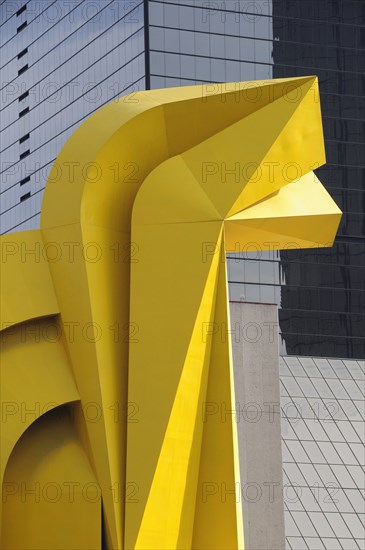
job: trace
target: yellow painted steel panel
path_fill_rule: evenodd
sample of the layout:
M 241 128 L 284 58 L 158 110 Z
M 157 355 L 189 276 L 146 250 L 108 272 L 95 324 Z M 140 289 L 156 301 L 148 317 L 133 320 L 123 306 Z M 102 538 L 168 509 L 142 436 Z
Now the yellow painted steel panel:
M 58 244 L 45 247 L 42 240 L 41 232 L 36 230 L 8 234 L 1 237 L 0 269 L 1 279 L 0 330 L 4 330 L 12 325 L 40 317 L 59 314 L 59 308 L 50 275 L 48 261 L 52 261 L 59 252 Z
M 295 240 L 299 247 L 328 246 L 334 239 L 341 213 L 311 171 L 325 162 L 317 77 L 299 78 L 186 87 L 140 92 L 114 101 L 93 114 L 74 133 L 60 152 L 50 174 L 43 199 L 40 231 L 19 233 L 13 241 L 58 250 L 58 256 L 20 262 L 15 253 L 10 254 L 1 291 L 3 318 L 18 326 L 2 331 L 9 339 L 0 357 L 10 393 L 3 399 L 58 399 L 62 404 L 80 400 L 72 417 L 72 431 L 81 448 L 69 455 L 70 463 L 85 454 L 78 473 L 90 476 L 90 466 L 101 492 L 103 507 L 103 538 L 107 549 L 158 548 L 244 548 L 242 509 L 237 500 L 240 480 L 236 426 L 232 422 L 205 421 L 198 411 L 205 401 L 234 403 L 234 385 L 229 337 L 222 339 L 221 327 L 229 326 L 225 252 L 253 240 L 262 249 L 267 241 L 282 249 Z M 73 542 L 61 533 L 70 520 L 66 505 L 60 515 L 58 540 L 66 547 L 99 548 L 101 527 L 97 520 L 86 534 L 86 518 Z M 45 324 L 54 315 L 62 336 L 56 341 L 14 341 L 28 327 Z M 6 461 L 23 432 L 15 422 L 8 424 Z M 54 472 L 62 472 L 68 445 L 66 436 L 53 463 Z M 227 481 L 232 499 L 221 505 L 221 478 Z M 29 534 L 29 543 L 42 545 L 43 531 L 38 527 Z M 6 534 L 9 549 L 17 546 L 15 528 Z M 41 450 L 53 440 L 49 432 L 38 439 Z M 24 474 L 21 463 L 13 471 L 19 481 Z
M 258 250 L 275 250 L 289 248 L 331 247 L 342 215 L 338 207 L 312 171 L 297 180 L 283 187 L 276 193 L 255 205 L 241 211 L 227 219 L 225 226 L 225 234 L 227 251 L 244 250 L 247 243 L 254 243 Z
M 101 550 L 101 495 L 100 490 L 86 455 L 80 444 L 79 438 L 72 423 L 72 417 L 67 409 L 62 407 L 46 414 L 31 425 L 18 442 L 11 456 L 5 475 L 3 501 L 3 528 L 1 538 L 1 548 L 8 550 L 62 550 L 69 548 L 75 550 Z

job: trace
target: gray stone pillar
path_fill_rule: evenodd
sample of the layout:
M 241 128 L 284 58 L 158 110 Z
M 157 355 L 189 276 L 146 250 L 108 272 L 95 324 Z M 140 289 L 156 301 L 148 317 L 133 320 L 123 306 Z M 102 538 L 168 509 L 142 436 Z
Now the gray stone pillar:
M 241 412 L 237 415 L 241 478 L 241 489 L 244 523 L 245 550 L 284 550 L 285 544 L 282 461 L 281 438 L 278 334 L 278 318 L 276 305 L 244 303 L 230 303 L 233 360 L 236 389 L 236 410 Z

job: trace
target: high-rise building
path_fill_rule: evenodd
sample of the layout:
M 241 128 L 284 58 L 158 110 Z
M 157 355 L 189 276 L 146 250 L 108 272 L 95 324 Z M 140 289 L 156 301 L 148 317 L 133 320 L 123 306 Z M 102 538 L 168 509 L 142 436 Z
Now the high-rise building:
M 1 3 L 1 128 L 1 233 L 38 227 L 43 190 L 51 167 L 61 148 L 78 125 L 95 110 L 117 97 L 146 87 L 144 6 L 142 1 L 134 2 L 97 0 L 92 2 L 75 0 L 54 2 L 33 0 L 26 2 L 7 0 Z
M 315 171 L 344 213 L 334 247 L 317 250 L 296 250 L 268 251 L 239 250 L 228 259 L 231 302 L 277 303 L 279 309 L 283 427 L 284 482 L 300 488 L 299 495 L 288 492 L 285 501 L 287 548 L 362 550 L 364 546 L 363 445 L 365 329 L 365 157 L 364 153 L 365 33 L 365 2 L 359 0 L 2 0 L 0 6 L 1 126 L 0 139 L 1 165 L 0 223 L 2 234 L 38 227 L 43 191 L 52 165 L 64 143 L 79 124 L 94 111 L 115 98 L 140 90 L 175 86 L 311 75 L 319 76 L 327 165 Z M 226 178 L 235 177 L 237 166 L 224 167 Z M 296 409 L 300 411 L 300 421 L 291 421 Z
M 240 1 L 168 0 L 133 1 L 115 0 L 51 2 L 7 0 L 1 3 L 1 68 L 2 74 L 1 129 L 1 233 L 38 226 L 42 194 L 50 168 L 60 149 L 77 125 L 96 109 L 114 98 L 140 89 L 317 74 L 319 78 L 328 165 L 318 170 L 319 177 L 345 213 L 334 247 L 320 250 L 289 250 L 280 252 L 241 250 L 229 262 L 231 300 L 278 303 L 283 354 L 302 354 L 335 357 L 361 358 L 365 357 L 365 247 L 364 147 L 364 87 L 365 9 L 362 0 L 269 0 Z M 224 167 L 226 178 L 234 178 L 240 163 L 233 167 Z
M 364 313 L 365 251 L 364 126 L 365 112 L 363 99 L 365 90 L 365 7 L 363 2 L 343 1 L 305 2 L 273 1 L 273 77 L 316 74 L 320 83 L 322 112 L 327 158 L 327 165 L 318 169 L 317 174 L 342 210 L 343 216 L 334 247 L 320 251 L 299 251 L 281 253 L 281 272 L 286 284 L 282 289 L 280 316 L 281 329 L 288 354 L 325 355 L 331 357 L 344 357 L 363 358 L 365 353 L 365 323 Z

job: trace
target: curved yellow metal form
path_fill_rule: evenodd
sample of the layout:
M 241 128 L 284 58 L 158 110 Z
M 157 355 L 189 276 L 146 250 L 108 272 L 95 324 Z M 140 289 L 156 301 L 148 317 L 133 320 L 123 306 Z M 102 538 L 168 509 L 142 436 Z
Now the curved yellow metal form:
M 40 230 L 2 237 L 2 335 L 4 342 L 1 367 L 4 384 L 5 437 L 2 443 L 3 470 L 2 548 L 31 548 L 98 549 L 103 544 L 108 549 L 242 549 L 244 545 L 236 427 L 232 418 L 205 417 L 206 403 L 224 403 L 234 409 L 234 385 L 229 337 L 222 338 L 222 326 L 229 333 L 228 299 L 225 252 L 238 251 L 249 242 L 262 249 L 331 246 L 342 214 L 311 171 L 325 162 L 317 78 L 302 78 L 180 88 L 142 92 L 121 98 L 96 112 L 74 132 L 60 153 L 49 176 L 43 200 Z M 52 480 L 61 487 L 62 503 L 57 509 L 45 498 L 38 507 L 22 489 L 39 481 L 41 492 Z M 63 486 L 65 482 L 78 484 L 77 496 L 71 502 Z M 34 403 L 41 404 L 23 423 L 22 411 Z M 228 497 L 212 493 L 212 487 L 223 486 Z M 86 505 L 85 487 L 92 487 L 91 505 Z M 22 530 L 22 522 L 33 522 L 36 527 Z M 26 466 L 21 455 L 30 457 Z M 55 415 L 61 405 L 62 416 Z

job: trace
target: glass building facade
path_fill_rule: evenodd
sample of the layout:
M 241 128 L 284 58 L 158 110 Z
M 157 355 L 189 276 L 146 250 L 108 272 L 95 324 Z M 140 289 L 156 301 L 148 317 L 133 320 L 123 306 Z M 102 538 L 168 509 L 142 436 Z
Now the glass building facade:
M 38 227 L 43 190 L 51 167 L 64 143 L 80 123 L 94 111 L 114 98 L 146 87 L 144 45 L 144 1 L 133 2 L 98 0 L 94 1 L 47 1 L 31 0 L 27 2 L 7 0 L 1 3 L 0 51 L 1 55 L 1 192 L 1 233 Z
M 1 159 L 1 233 L 38 227 L 42 194 L 50 168 L 60 149 L 78 124 L 100 106 L 114 98 L 140 89 L 316 74 L 319 78 L 327 159 L 326 166 L 318 169 L 318 175 L 344 213 L 335 245 L 332 249 L 272 252 L 245 250 L 229 258 L 230 298 L 234 301 L 277 303 L 279 308 L 282 353 L 355 358 L 365 358 L 365 210 L 364 169 L 365 5 L 362 0 L 237 0 L 216 1 L 196 0 L 90 0 L 20 1 L 6 0 L 1 3 Z
M 273 0 L 273 7 L 273 77 L 279 77 L 316 74 L 319 78 L 327 160 L 327 164 L 317 170 L 317 174 L 344 213 L 334 247 L 323 251 L 308 251 L 282 252 L 280 266 L 281 272 L 286 284 L 281 293 L 280 323 L 288 354 L 325 355 L 331 357 L 365 357 L 364 337 L 365 333 L 365 186 L 365 123 L 365 3 L 356 1 L 314 1 L 294 2 Z
M 364 93 L 365 89 L 365 3 L 357 0 L 258 0 L 252 1 L 150 0 L 148 21 L 150 82 L 152 88 L 205 83 L 315 75 L 319 77 L 327 161 L 326 166 L 316 170 L 317 174 L 344 213 L 334 247 L 320 250 L 255 251 L 247 250 L 230 257 L 228 262 L 231 301 L 278 303 L 282 354 L 365 358 L 365 155 L 364 151 L 365 131 Z

